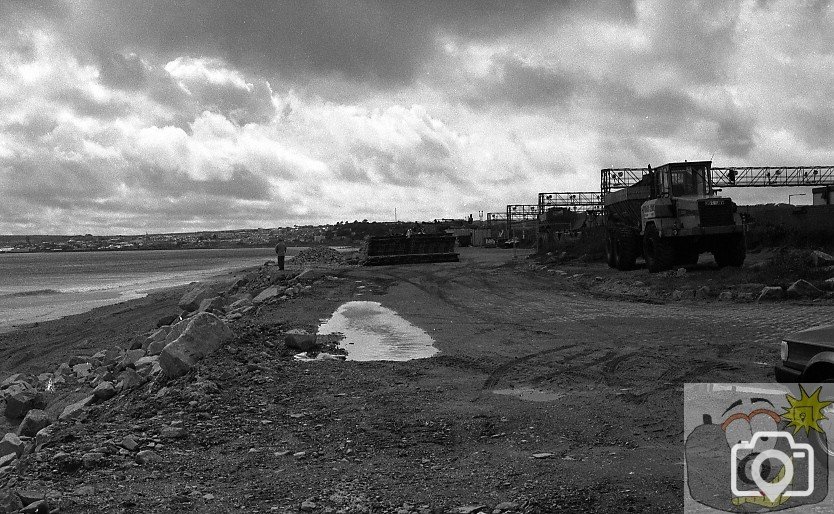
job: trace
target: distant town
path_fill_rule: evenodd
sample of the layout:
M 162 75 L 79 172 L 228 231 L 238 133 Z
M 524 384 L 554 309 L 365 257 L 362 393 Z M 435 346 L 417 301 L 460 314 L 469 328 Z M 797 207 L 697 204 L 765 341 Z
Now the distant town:
M 231 248 L 254 248 L 274 246 L 280 238 L 289 246 L 338 245 L 358 245 L 366 236 L 404 233 L 413 226 L 424 227 L 426 232 L 434 232 L 457 226 L 468 224 L 468 220 L 445 220 L 425 223 L 405 222 L 371 222 L 364 220 L 351 222 L 339 222 L 334 225 L 319 225 L 198 232 L 133 235 L 0 235 L 0 253 L 115 251 Z

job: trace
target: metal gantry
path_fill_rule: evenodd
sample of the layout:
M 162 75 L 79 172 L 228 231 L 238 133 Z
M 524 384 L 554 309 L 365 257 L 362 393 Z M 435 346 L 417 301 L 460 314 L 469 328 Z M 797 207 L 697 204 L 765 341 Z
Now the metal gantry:
M 506 212 L 492 212 L 486 214 L 486 218 L 487 224 L 491 225 L 492 223 L 497 222 L 506 223 L 507 217 Z
M 538 222 L 540 212 L 538 205 L 520 204 L 510 204 L 506 206 L 506 220 L 508 232 L 511 236 L 513 233 L 513 224 L 519 222 L 534 220 Z
M 648 172 L 648 168 L 608 168 L 601 170 L 601 198 L 613 190 L 620 189 L 633 185 L 640 181 L 644 175 Z
M 733 166 L 729 167 L 712 167 L 712 187 L 780 187 L 803 186 L 819 186 L 834 185 L 834 166 L 786 166 L 746 167 Z M 648 172 L 648 168 L 601 169 L 601 188 L 603 196 L 611 191 L 633 185 L 639 181 L 644 174 Z
M 834 185 L 834 166 L 800 166 L 796 167 L 712 167 L 712 187 L 774 187 L 797 186 L 817 186 Z
M 552 193 L 539 193 L 538 198 L 538 202 L 539 212 L 545 212 L 550 208 L 564 208 L 576 210 L 581 207 L 587 207 L 593 209 L 601 208 L 602 204 L 601 192 L 554 192 Z

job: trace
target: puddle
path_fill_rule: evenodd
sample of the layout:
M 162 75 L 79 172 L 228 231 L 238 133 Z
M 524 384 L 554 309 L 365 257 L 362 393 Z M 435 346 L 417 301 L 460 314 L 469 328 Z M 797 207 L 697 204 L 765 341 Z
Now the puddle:
M 426 332 L 401 317 L 394 311 L 377 302 L 367 301 L 350 301 L 340 306 L 328 320 L 319 326 L 318 334 L 341 334 L 345 337 L 340 341 L 340 347 L 348 351 L 347 360 L 360 361 L 403 361 L 430 357 L 440 352 L 433 345 L 434 341 Z
M 542 390 L 530 387 L 517 387 L 513 388 L 493 390 L 493 393 L 508 396 L 512 396 L 522 400 L 536 402 L 548 402 L 555 401 L 565 396 L 565 393 L 559 393 L 551 391 Z

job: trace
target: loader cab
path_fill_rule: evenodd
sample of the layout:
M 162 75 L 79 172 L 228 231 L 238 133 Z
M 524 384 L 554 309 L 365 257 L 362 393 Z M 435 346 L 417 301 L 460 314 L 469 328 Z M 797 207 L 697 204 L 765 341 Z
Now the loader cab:
M 654 185 L 658 197 L 677 197 L 692 196 L 703 197 L 711 195 L 711 161 L 698 161 L 694 162 L 670 163 L 654 169 Z

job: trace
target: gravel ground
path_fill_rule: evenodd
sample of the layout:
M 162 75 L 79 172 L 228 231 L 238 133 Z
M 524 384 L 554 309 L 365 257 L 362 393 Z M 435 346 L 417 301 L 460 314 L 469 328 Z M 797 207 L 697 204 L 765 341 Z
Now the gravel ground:
M 781 334 L 830 320 L 831 300 L 754 303 L 706 298 L 672 302 L 667 295 L 679 279 L 701 285 L 732 272 L 696 268 L 686 277 L 649 275 L 644 269 L 621 274 L 600 264 L 535 264 L 507 250 L 462 249 L 461 262 L 372 268 L 334 267 L 308 275 L 310 290 L 292 299 L 263 304 L 255 313 L 230 322 L 236 337 L 181 379 L 152 382 L 95 407 L 84 422 L 62 423 L 39 453 L 22 458 L 16 471 L 0 480 L 19 490 L 39 490 L 64 512 L 677 512 L 683 509 L 682 384 L 686 382 L 771 382 Z M 432 335 L 440 352 L 436 357 L 405 362 L 297 361 L 283 345 L 283 334 L 290 328 L 312 330 L 346 300 L 376 300 Z M 109 327 L 119 334 L 88 335 L 84 348 L 105 347 L 119 336 L 128 339 L 151 328 L 162 314 L 172 312 L 175 301 L 133 305 L 133 315 L 122 331 L 114 328 L 116 307 L 30 329 L 25 336 L 4 336 L 29 352 L 14 363 L 17 368 L 46 368 L 83 347 L 72 342 L 39 360 L 34 351 L 41 333 L 70 333 L 80 325 Z M 151 450 L 160 462 L 137 463 L 137 452 Z M 138 447 L 125 449 L 124 437 L 133 438 Z

